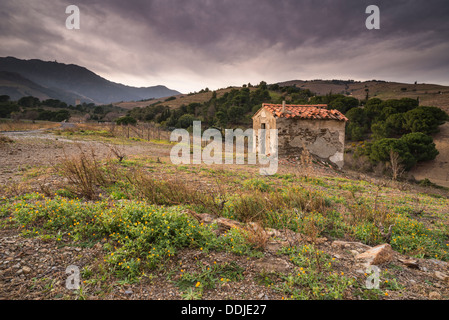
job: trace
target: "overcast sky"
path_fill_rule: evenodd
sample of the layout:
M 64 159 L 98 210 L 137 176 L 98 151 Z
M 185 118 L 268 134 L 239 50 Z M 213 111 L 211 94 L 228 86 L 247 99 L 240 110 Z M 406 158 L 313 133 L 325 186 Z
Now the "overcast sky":
M 161 84 L 185 93 L 208 87 L 214 89 L 251 82 L 256 84 L 263 80 L 269 83 L 291 80 L 330 79 L 379 80 L 444 84 L 449 85 L 449 0 L 443 0 L 223 0 L 70 0 L 1 0 L 0 13 L 0 56 L 13 56 L 23 59 L 34 58 L 81 65 L 109 80 L 135 86 L 149 86 Z M 377 5 L 380 9 L 380 30 L 368 30 L 365 26 L 366 15 L 365 10 L 368 5 Z M 68 30 L 65 24 L 67 16 L 65 9 L 72 3 L 80 8 L 80 30 Z

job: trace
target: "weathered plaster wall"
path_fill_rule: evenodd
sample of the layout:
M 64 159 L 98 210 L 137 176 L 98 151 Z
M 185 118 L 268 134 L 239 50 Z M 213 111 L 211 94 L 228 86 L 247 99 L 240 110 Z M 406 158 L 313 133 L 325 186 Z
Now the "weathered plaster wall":
M 299 155 L 304 147 L 312 154 L 336 164 L 339 168 L 343 167 L 345 132 L 345 122 L 334 120 L 306 120 L 298 119 L 278 118 L 276 125 L 279 130 L 278 134 L 279 152 L 279 156 L 294 155 Z
M 276 118 L 269 112 L 263 109 L 261 109 L 253 118 L 253 152 L 260 152 L 260 143 L 258 135 L 260 131 L 258 130 L 262 128 L 262 124 L 265 124 L 266 133 L 265 136 L 265 154 L 268 154 L 273 151 L 269 149 L 273 145 L 272 142 L 273 142 L 269 135 L 269 129 L 276 129 Z

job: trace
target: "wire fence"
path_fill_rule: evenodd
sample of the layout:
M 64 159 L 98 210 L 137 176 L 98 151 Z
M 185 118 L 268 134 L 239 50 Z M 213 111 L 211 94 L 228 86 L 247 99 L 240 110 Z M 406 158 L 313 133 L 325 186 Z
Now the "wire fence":
M 159 140 L 170 141 L 170 135 L 172 130 L 168 128 L 164 128 L 156 125 L 152 123 L 139 123 L 135 125 L 117 125 L 114 123 L 101 123 L 100 126 L 102 130 L 106 130 L 110 132 L 113 136 L 118 137 L 126 138 L 130 139 L 133 138 L 145 140 Z

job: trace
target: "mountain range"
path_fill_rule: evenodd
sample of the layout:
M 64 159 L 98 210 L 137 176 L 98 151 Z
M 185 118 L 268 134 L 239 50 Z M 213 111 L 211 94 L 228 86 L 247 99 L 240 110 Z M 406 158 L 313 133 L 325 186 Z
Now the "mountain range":
M 84 67 L 72 64 L 67 64 L 36 59 L 24 60 L 13 57 L 0 57 L 0 95 L 9 95 L 12 100 L 17 100 L 24 96 L 35 96 L 42 100 L 51 98 L 60 100 L 73 105 L 77 99 L 81 102 L 100 104 L 106 104 L 124 101 L 134 101 L 173 96 L 181 93 L 175 90 L 172 90 L 162 85 L 147 87 L 134 87 L 112 82 L 103 78 Z

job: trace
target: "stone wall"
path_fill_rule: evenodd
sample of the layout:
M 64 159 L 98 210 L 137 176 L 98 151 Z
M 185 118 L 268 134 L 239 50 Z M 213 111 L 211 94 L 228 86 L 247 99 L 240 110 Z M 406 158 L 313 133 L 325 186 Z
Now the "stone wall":
M 279 156 L 296 155 L 300 155 L 304 147 L 312 154 L 326 161 L 330 161 L 339 167 L 343 167 L 344 161 L 345 121 L 329 120 L 307 120 L 299 119 L 277 118 L 276 124 L 278 131 Z

